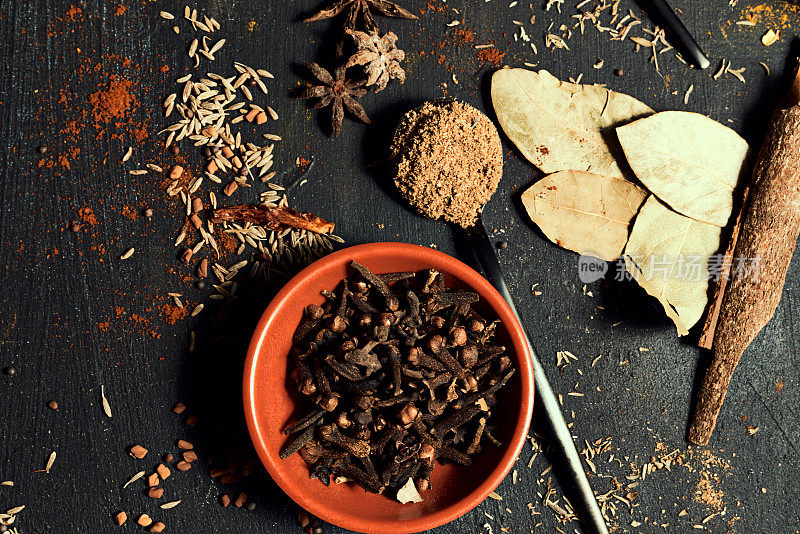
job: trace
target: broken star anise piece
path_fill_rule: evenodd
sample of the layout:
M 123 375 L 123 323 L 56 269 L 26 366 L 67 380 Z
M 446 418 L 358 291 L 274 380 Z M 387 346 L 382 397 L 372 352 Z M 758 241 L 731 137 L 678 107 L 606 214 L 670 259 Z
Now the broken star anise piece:
M 390 79 L 396 79 L 403 83 L 405 79 L 405 72 L 399 64 L 405 59 L 404 51 L 396 47 L 397 35 L 390 31 L 381 37 L 378 32 L 370 33 L 352 30 L 347 30 L 347 34 L 351 36 L 355 43 L 357 50 L 348 60 L 345 66 L 348 68 L 358 65 L 363 67 L 367 75 L 366 86 L 375 86 L 375 92 L 379 92 L 385 89 Z
M 369 124 L 370 120 L 362 106 L 355 100 L 365 94 L 366 90 L 363 86 L 363 80 L 349 78 L 346 73 L 347 69 L 345 65 L 341 65 L 335 69 L 335 76 L 315 63 L 307 63 L 306 66 L 315 80 L 320 85 L 310 85 L 300 93 L 299 98 L 318 100 L 311 105 L 312 109 L 319 109 L 331 105 L 331 122 L 334 135 L 337 138 L 341 130 L 345 110 L 363 122 Z
M 345 29 L 356 29 L 359 19 L 367 31 L 376 31 L 377 29 L 370 9 L 374 9 L 386 16 L 410 19 L 418 19 L 415 15 L 389 0 L 334 0 L 329 6 L 322 9 L 303 21 L 309 22 L 332 18 L 347 11 L 347 17 L 345 23 Z

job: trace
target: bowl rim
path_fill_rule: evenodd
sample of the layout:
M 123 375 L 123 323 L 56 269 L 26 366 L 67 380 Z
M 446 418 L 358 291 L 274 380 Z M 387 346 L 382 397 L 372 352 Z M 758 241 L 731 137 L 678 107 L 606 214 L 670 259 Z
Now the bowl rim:
M 506 302 L 493 286 L 479 273 L 456 258 L 425 246 L 399 242 L 377 242 L 351 246 L 329 254 L 317 260 L 295 275 L 272 299 L 259 320 L 248 348 L 243 375 L 243 397 L 246 422 L 252 443 L 261 461 L 276 484 L 296 503 L 308 512 L 327 522 L 345 529 L 376 534 L 410 534 L 438 527 L 454 520 L 475 508 L 495 490 L 512 469 L 526 441 L 533 411 L 534 387 L 532 360 L 523 328 Z M 414 255 L 423 263 L 445 263 L 457 278 L 473 286 L 497 313 L 507 330 L 514 349 L 517 368 L 521 381 L 521 406 L 511 441 L 505 446 L 506 450 L 498 464 L 484 481 L 464 498 L 440 510 L 420 517 L 403 521 L 365 519 L 324 505 L 310 486 L 308 491 L 296 491 L 279 465 L 280 458 L 271 454 L 254 415 L 255 405 L 258 399 L 255 393 L 254 385 L 259 353 L 276 314 L 282 303 L 318 269 L 329 264 L 351 260 L 354 256 L 376 252 Z

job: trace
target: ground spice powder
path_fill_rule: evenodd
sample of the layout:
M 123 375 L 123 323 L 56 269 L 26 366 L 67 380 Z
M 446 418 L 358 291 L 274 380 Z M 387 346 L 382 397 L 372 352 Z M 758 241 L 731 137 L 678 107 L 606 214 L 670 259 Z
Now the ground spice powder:
M 466 228 L 474 225 L 483 206 L 495 191 L 502 175 L 502 149 L 498 132 L 489 119 L 477 109 L 465 103 L 454 102 L 427 102 L 421 108 L 410 111 L 401 122 L 391 149 L 392 158 L 396 166 L 395 183 L 406 200 L 422 214 L 435 219 L 441 218 Z
M 92 115 L 97 127 L 101 123 L 108 123 L 125 118 L 129 112 L 136 104 L 135 98 L 130 91 L 133 82 L 113 74 L 109 76 L 108 87 L 98 91 L 89 95 L 89 101 L 92 107 Z

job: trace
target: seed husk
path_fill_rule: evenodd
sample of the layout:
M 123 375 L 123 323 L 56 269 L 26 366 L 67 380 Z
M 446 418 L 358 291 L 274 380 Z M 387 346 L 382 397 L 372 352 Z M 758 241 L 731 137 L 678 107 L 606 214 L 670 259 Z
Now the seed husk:
M 105 395 L 104 390 L 104 385 L 101 385 L 101 398 L 103 410 L 106 416 L 110 418 L 112 417 L 112 413 L 110 405 Z M 132 254 L 133 249 L 130 250 L 131 254 Z
M 138 480 L 142 478 L 146 474 L 145 471 L 140 471 L 134 475 L 123 485 L 123 489 L 128 487 L 129 485 Z

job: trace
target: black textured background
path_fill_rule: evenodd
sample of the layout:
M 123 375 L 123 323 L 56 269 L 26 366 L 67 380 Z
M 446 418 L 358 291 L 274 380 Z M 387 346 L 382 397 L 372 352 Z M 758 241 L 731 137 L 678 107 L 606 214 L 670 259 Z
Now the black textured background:
M 190 287 L 190 269 L 178 263 L 172 243 L 181 220 L 180 208 L 166 199 L 158 176 L 130 177 L 126 171 L 149 162 L 167 166 L 175 161 L 156 143 L 155 132 L 165 124 L 159 113 L 161 99 L 175 90 L 174 79 L 192 70 L 185 51 L 192 32 L 184 20 L 180 37 L 157 14 L 162 8 L 180 16 L 184 5 L 165 1 L 23 2 L 0 0 L 0 366 L 16 366 L 16 376 L 0 375 L 0 480 L 14 480 L 15 487 L 0 486 L 0 511 L 25 504 L 17 522 L 22 533 L 114 532 L 112 515 L 123 508 L 132 519 L 144 511 L 167 524 L 168 532 L 293 532 L 295 508 L 259 466 L 232 487 L 211 480 L 206 463 L 166 480 L 167 498 L 184 500 L 174 510 L 160 511 L 138 483 L 122 491 L 122 483 L 137 470 L 148 469 L 182 437 L 194 442 L 201 456 L 221 465 L 251 457 L 242 423 L 240 389 L 243 349 L 265 298 L 244 296 L 222 318 L 211 311 L 169 326 L 163 316 L 167 290 L 181 292 L 192 307 L 209 294 Z M 534 62 L 563 78 L 579 76 L 636 96 L 658 110 L 694 110 L 727 124 L 757 146 L 775 98 L 777 83 L 800 13 L 783 2 L 672 1 L 713 61 L 711 70 L 690 71 L 667 53 L 657 74 L 644 51 L 635 55 L 630 42 L 612 42 L 591 28 L 568 41 L 571 50 L 546 50 L 542 38 L 550 22 L 570 24 L 576 0 L 544 12 L 544 0 L 534 2 L 535 24 L 527 0 L 510 9 L 510 0 L 405 0 L 405 7 L 425 16 L 414 22 L 378 18 L 379 26 L 396 32 L 406 53 L 407 82 L 362 100 L 374 126 L 346 122 L 340 140 L 329 140 L 319 128 L 323 121 L 290 96 L 306 59 L 326 59 L 332 24 L 296 22 L 319 5 L 319 1 L 200 1 L 192 6 L 220 21 L 227 44 L 209 70 L 231 76 L 233 59 L 274 72 L 267 100 L 282 118 L 267 128 L 285 139 L 276 147 L 277 182 L 291 184 L 290 204 L 337 222 L 337 231 L 349 244 L 395 240 L 430 245 L 450 254 L 460 253 L 446 225 L 426 220 L 402 206 L 373 162 L 380 160 L 392 129 L 403 112 L 424 100 L 448 95 L 468 101 L 491 114 L 487 84 L 494 65 L 478 59 L 474 45 L 493 41 L 511 65 Z M 565 397 L 565 411 L 579 442 L 611 436 L 613 461 L 602 455 L 593 485 L 603 493 L 652 456 L 677 449 L 685 465 L 651 474 L 638 485 L 632 513 L 621 502 L 614 526 L 624 532 L 689 532 L 709 514 L 723 511 L 701 526 L 711 532 L 794 532 L 798 523 L 798 375 L 796 363 L 800 270 L 794 261 L 777 315 L 747 352 L 735 376 L 708 453 L 686 446 L 685 431 L 698 369 L 704 358 L 689 341 L 679 340 L 656 304 L 630 283 L 596 282 L 584 290 L 577 277 L 576 256 L 549 243 L 533 228 L 521 209 L 518 195 L 538 174 L 507 143 L 505 177 L 483 217 L 498 239 L 509 243 L 500 256 L 525 323 L 557 391 L 571 391 L 577 382 L 585 397 Z M 497 489 L 503 500 L 489 500 L 437 533 L 574 530 L 578 524 L 561 525 L 539 501 L 550 476 L 542 454 L 527 468 L 531 452 L 527 446 L 519 460 L 517 484 L 509 478 Z M 102 136 L 91 124 L 87 96 L 105 85 L 111 73 L 132 81 L 138 104 L 128 124 L 108 125 Z M 219 495 L 245 489 L 256 504 L 254 512 L 219 506 Z M 721 58 L 745 69 L 746 85 L 733 78 L 710 79 Z M 180 399 L 200 421 L 190 429 L 169 408 Z M 99 221 L 74 234 L 68 228 L 88 206 Z M 569 350 L 580 358 L 560 373 L 554 365 L 557 350 Z M 783 40 L 766 49 L 759 39 L 768 28 L 783 30 Z M 127 457 L 126 448 L 138 442 L 152 451 L 143 462 Z M 512 38 L 521 20 L 540 52 Z M 299 155 L 314 162 L 300 186 L 295 161 Z M 115 416 L 108 420 L 100 407 L 100 385 L 104 385 Z M 755 27 L 736 25 L 748 7 L 756 9 Z M 131 216 L 125 208 L 155 210 L 152 220 Z M 459 28 L 473 31 L 475 42 L 464 43 L 453 35 Z M 198 351 L 188 355 L 188 330 L 198 332 Z M 40 472 L 53 449 L 59 453 L 50 474 Z M 196 168 L 200 161 L 184 142 L 182 155 Z M 151 135 L 140 143 L 132 139 L 133 124 Z M 118 162 L 130 144 L 137 149 L 125 167 Z M 138 250 L 132 259 L 120 262 L 119 255 L 131 245 Z M 261 184 L 236 199 L 255 201 Z M 696 86 L 687 106 L 682 99 L 689 84 Z M 51 149 L 44 157 L 35 151 L 41 143 Z M 621 6 L 641 12 L 637 4 L 624 0 Z M 50 399 L 58 400 L 59 411 L 46 408 Z M 704 487 L 713 500 L 696 495 Z M 768 78 L 759 60 L 773 71 Z M 761 428 L 748 436 L 747 425 Z M 78 129 L 64 132 L 71 120 Z

